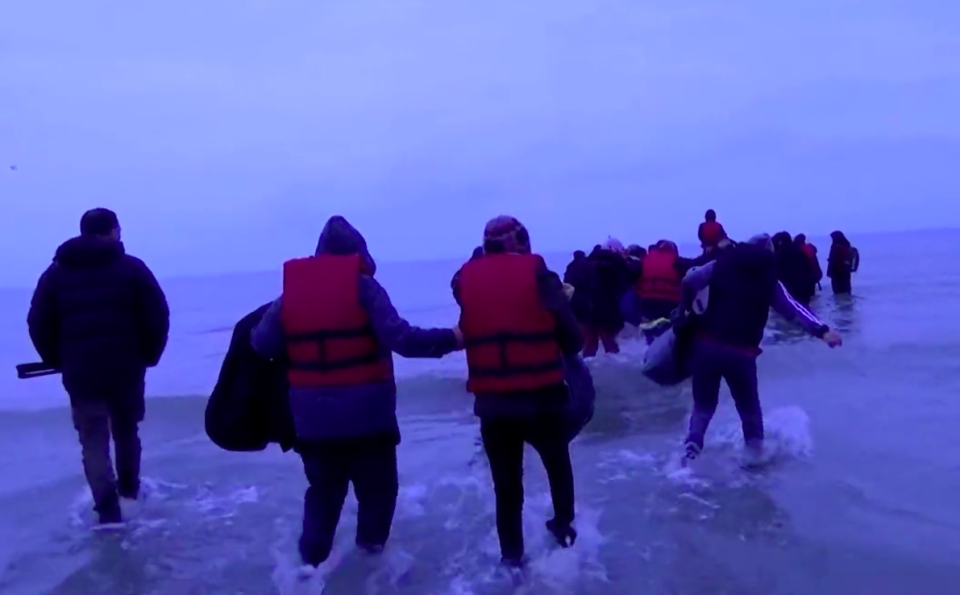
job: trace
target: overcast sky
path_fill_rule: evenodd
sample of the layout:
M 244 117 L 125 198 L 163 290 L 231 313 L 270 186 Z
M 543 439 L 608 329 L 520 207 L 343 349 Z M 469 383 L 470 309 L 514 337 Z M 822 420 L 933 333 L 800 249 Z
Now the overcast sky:
M 529 226 L 536 250 L 590 247 L 612 233 L 626 243 L 693 239 L 704 209 L 714 207 L 733 236 L 785 229 L 816 234 L 840 228 L 852 233 L 960 225 L 960 2 L 944 0 L 683 0 L 176 0 L 129 2 L 94 0 L 32 0 L 5 3 L 0 21 L 0 248 L 5 256 L 0 285 L 30 285 L 50 260 L 58 243 L 75 234 L 83 210 L 102 205 L 118 211 L 128 250 L 145 259 L 160 276 L 274 268 L 285 258 L 310 252 L 326 217 L 342 213 L 360 227 L 380 261 L 468 256 L 488 217 L 501 213 L 516 214 Z

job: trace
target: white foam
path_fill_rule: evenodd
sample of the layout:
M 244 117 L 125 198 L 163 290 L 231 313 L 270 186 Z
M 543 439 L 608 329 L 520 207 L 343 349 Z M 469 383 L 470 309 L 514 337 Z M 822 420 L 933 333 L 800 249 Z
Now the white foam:
M 415 484 L 407 486 L 401 487 L 398 496 L 398 508 L 407 515 L 412 516 L 423 516 L 427 513 L 423 503 L 428 494 L 428 488 L 423 484 Z
M 209 518 L 229 519 L 235 516 L 241 506 L 259 502 L 259 492 L 257 486 L 249 486 L 236 489 L 225 495 L 217 494 L 205 487 L 187 504 L 188 507 L 199 512 Z
M 521 573 L 504 570 L 497 563 L 501 554 L 495 524 L 495 503 L 493 487 L 485 469 L 472 474 L 445 478 L 440 484 L 460 488 L 460 496 L 444 509 L 448 516 L 444 527 L 451 531 L 459 531 L 464 523 L 473 523 L 463 505 L 470 496 L 479 496 L 483 506 L 481 521 L 487 521 L 489 529 L 481 539 L 468 542 L 448 560 L 448 573 L 452 576 L 445 593 L 458 594 L 469 594 L 486 585 L 507 583 L 518 589 L 528 590 L 532 593 L 542 593 L 545 589 L 561 593 L 568 593 L 583 579 L 607 580 L 606 570 L 599 558 L 600 548 L 605 540 L 599 530 L 600 511 L 582 504 L 578 505 L 578 515 L 574 526 L 579 534 L 576 542 L 571 548 L 561 548 L 546 528 L 545 523 L 553 514 L 551 497 L 547 489 L 540 489 L 535 493 L 528 492 L 524 507 L 523 528 L 528 559 L 527 569 Z
M 321 595 L 325 590 L 328 576 L 337 568 L 354 546 L 342 532 L 338 532 L 331 552 L 327 560 L 315 568 L 302 564 L 299 554 L 295 549 L 291 551 L 288 545 L 296 543 L 293 529 L 281 525 L 281 537 L 275 545 L 273 553 L 275 561 L 275 566 L 271 576 L 273 582 L 280 595 Z M 347 520 L 342 518 L 341 523 Z
M 765 437 L 764 446 L 764 461 L 775 462 L 792 459 L 805 459 L 811 456 L 813 451 L 813 440 L 810 430 L 810 420 L 808 414 L 799 406 L 787 406 L 768 411 L 764 416 Z M 708 438 L 711 444 L 742 452 L 744 445 L 739 419 L 729 419 L 718 425 L 716 435 Z

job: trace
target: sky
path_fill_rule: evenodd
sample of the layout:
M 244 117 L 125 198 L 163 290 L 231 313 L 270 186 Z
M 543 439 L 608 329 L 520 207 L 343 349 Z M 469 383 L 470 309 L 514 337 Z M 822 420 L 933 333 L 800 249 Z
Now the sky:
M 815 235 L 839 228 L 854 233 L 960 225 L 960 60 L 960 3 L 947 0 L 726 0 L 432 0 L 173 0 L 115 1 L 35 0 L 5 3 L 0 20 L 0 250 L 5 256 L 0 285 L 31 285 L 61 242 L 77 233 L 80 214 L 102 205 L 118 212 L 128 251 L 144 259 L 160 277 L 278 268 L 284 259 L 310 253 L 326 218 L 342 213 L 365 234 L 375 256 L 382 261 L 466 257 L 481 238 L 484 221 L 497 214 L 514 214 L 526 224 L 538 252 L 588 248 L 612 235 L 627 243 L 692 240 L 705 209 L 714 208 L 733 237 L 783 229 Z

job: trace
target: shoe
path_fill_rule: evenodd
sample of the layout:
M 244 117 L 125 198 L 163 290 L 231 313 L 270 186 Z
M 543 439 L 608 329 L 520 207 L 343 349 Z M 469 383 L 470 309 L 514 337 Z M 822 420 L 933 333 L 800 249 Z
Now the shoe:
M 130 489 L 126 489 L 118 488 L 118 493 L 119 497 L 128 500 L 138 500 L 140 496 L 140 491 L 139 486 Z
M 385 548 L 385 544 L 376 544 L 372 543 L 356 542 L 356 546 L 364 552 L 369 555 L 377 555 L 382 553 Z
M 518 556 L 501 556 L 501 565 L 509 569 L 521 569 L 526 566 L 527 560 L 525 556 L 522 555 Z
M 98 512 L 98 521 L 100 525 L 108 525 L 119 524 L 123 522 L 122 514 L 118 506 L 116 509 L 109 509 Z
M 757 469 L 763 466 L 765 462 L 763 443 L 762 441 L 756 441 L 752 440 L 745 445 L 743 457 L 741 465 L 744 469 L 751 470 Z
M 686 466 L 696 460 L 699 456 L 701 452 L 701 447 L 692 441 L 688 441 L 685 445 L 685 452 L 681 461 L 682 466 Z
M 307 564 L 303 564 L 297 568 L 296 574 L 296 578 L 301 581 L 306 581 L 312 578 L 316 572 L 317 567 L 312 565 Z
M 546 522 L 546 528 L 554 537 L 560 546 L 564 548 L 571 547 L 575 542 L 578 535 L 575 529 L 568 523 L 563 523 L 559 522 L 555 519 L 551 519 Z

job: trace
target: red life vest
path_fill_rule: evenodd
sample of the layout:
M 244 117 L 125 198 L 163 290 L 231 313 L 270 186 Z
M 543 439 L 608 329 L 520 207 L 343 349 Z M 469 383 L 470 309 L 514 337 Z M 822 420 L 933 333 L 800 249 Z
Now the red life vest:
M 703 244 L 708 245 L 716 245 L 719 241 L 723 239 L 724 233 L 723 227 L 716 221 L 707 221 L 700 224 L 698 232 L 698 237 Z
M 362 258 L 356 254 L 345 256 L 324 255 L 290 260 L 284 263 L 281 321 L 285 337 L 288 362 L 288 379 L 291 387 L 324 387 L 366 384 L 393 380 L 392 355 L 383 352 L 371 326 L 369 316 L 359 301 L 359 275 L 366 273 Z
M 801 245 L 802 250 L 811 261 L 811 262 L 815 262 L 817 258 L 816 255 L 816 250 L 814 246 L 807 243 Z
M 675 266 L 677 255 L 663 250 L 656 250 L 649 253 L 643 261 L 641 276 L 633 286 L 640 299 L 660 300 L 679 303 L 682 298 L 682 279 Z
M 464 335 L 469 374 L 467 390 L 473 393 L 508 393 L 534 390 L 562 383 L 564 379 L 562 354 L 556 335 L 556 323 L 552 314 L 542 305 L 538 292 L 537 273 L 543 262 L 540 256 L 528 254 L 493 254 L 470 261 L 460 270 L 458 286 L 461 309 L 460 328 Z

